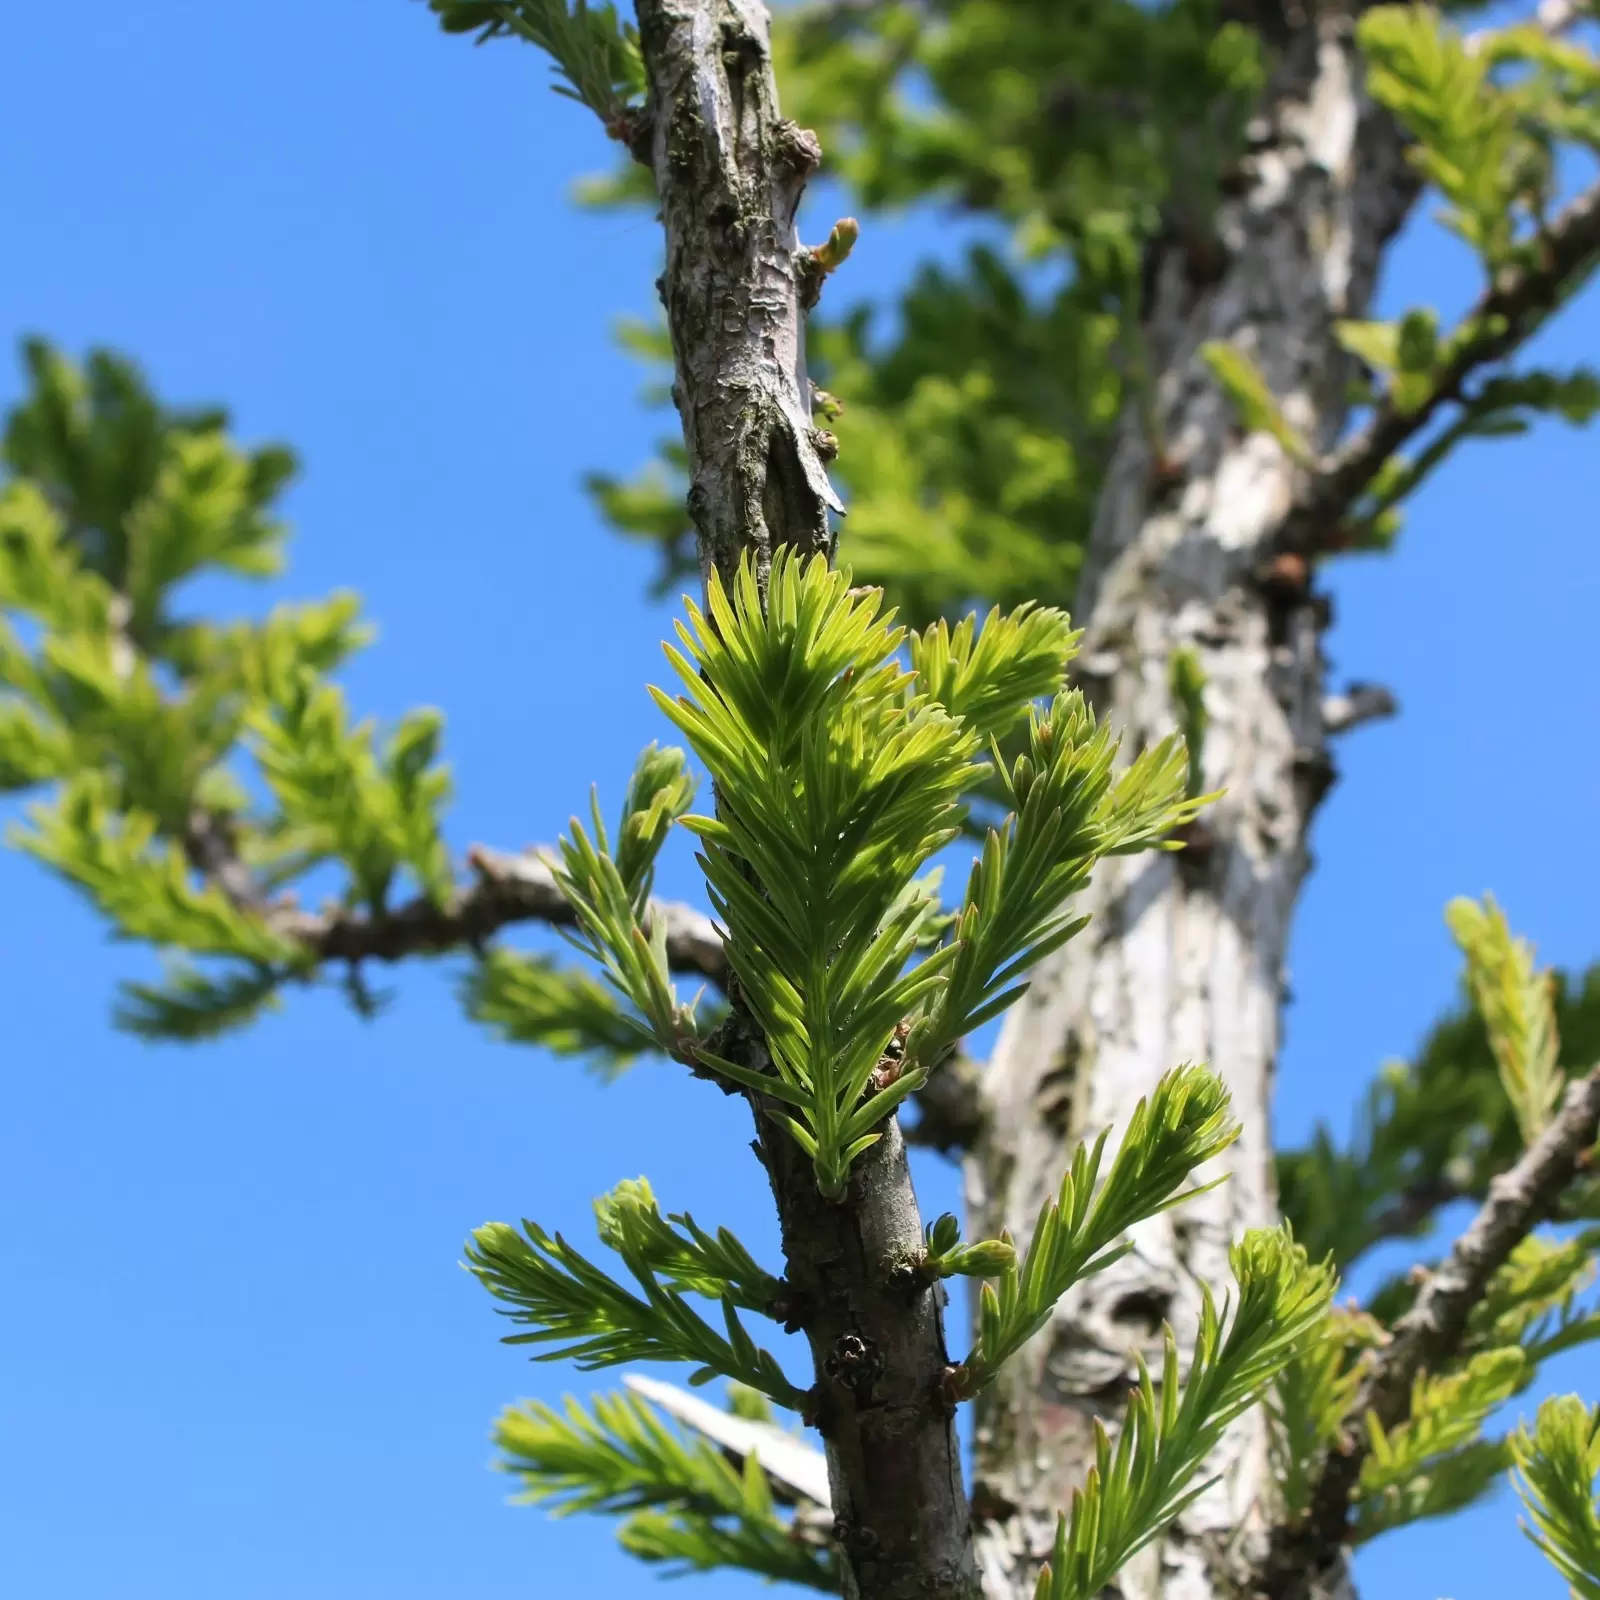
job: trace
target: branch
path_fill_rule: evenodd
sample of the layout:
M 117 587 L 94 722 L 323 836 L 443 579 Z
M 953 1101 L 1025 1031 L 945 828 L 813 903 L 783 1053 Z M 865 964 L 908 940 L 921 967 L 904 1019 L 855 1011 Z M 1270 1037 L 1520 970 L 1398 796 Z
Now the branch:
M 1367 722 L 1388 719 L 1398 714 L 1399 704 L 1392 691 L 1380 684 L 1355 683 L 1345 693 L 1326 696 L 1322 703 L 1322 719 L 1325 732 L 1331 735 L 1347 732 Z
M 1541 327 L 1600 252 L 1600 185 L 1596 183 L 1567 205 L 1537 240 L 1539 259 L 1534 265 L 1505 268 L 1466 317 L 1462 327 L 1476 326 L 1475 336 L 1463 339 L 1441 371 L 1430 396 L 1411 409 L 1402 408 L 1390 397 L 1380 402 L 1366 426 L 1322 461 L 1310 477 L 1285 522 L 1278 548 L 1308 552 L 1338 548 L 1341 524 L 1390 459 L 1428 425 L 1444 405 L 1460 398 L 1466 381 L 1481 368 L 1508 357 Z
M 834 555 L 831 515 L 841 509 L 813 431 L 805 356 L 805 314 L 824 260 L 800 249 L 794 219 L 806 182 L 821 158 L 817 139 L 779 114 L 765 5 L 758 0 L 635 0 L 649 87 L 650 145 L 667 251 L 660 291 L 667 310 L 702 578 L 717 570 L 730 585 L 748 553 L 763 595 L 775 550 Z M 894 1116 L 851 1166 L 848 1189 L 837 1201 L 821 1196 L 809 1155 L 754 1093 L 758 1151 L 768 1171 L 781 1223 L 787 1280 L 797 1294 L 816 1375 L 811 1412 L 825 1439 L 845 1594 L 981 1600 L 954 1418 L 938 1397 L 936 1378 L 948 1365 L 937 1285 L 908 1287 L 889 1270 L 894 1262 L 920 1258 L 926 1248 L 903 1141 Z M 770 1070 L 765 1039 L 735 994 L 723 1041 L 726 1058 L 753 1072 Z
M 420 897 L 391 911 L 375 914 L 341 907 L 313 914 L 279 904 L 267 913 L 272 928 L 306 946 L 317 961 L 373 959 L 388 962 L 478 945 L 508 925 L 533 921 L 556 927 L 576 926 L 576 913 L 557 885 L 554 874 L 538 850 L 512 855 L 476 846 L 468 857 L 478 882 L 442 906 Z M 720 985 L 726 981 L 726 962 L 721 936 L 711 918 L 682 903 L 651 901 L 651 916 L 666 919 L 668 959 L 674 970 L 700 975 Z
M 1371 1219 L 1365 1250 L 1389 1240 L 1410 1237 L 1442 1207 L 1469 1196 L 1469 1191 L 1442 1176 L 1425 1180 L 1399 1192 L 1392 1201 Z
M 1319 1577 L 1335 1565 L 1346 1542 L 1352 1498 L 1370 1447 L 1364 1420 L 1370 1415 L 1386 1430 L 1406 1416 L 1414 1379 L 1422 1372 L 1440 1370 L 1456 1352 L 1470 1316 L 1493 1276 L 1532 1229 L 1551 1216 L 1563 1191 L 1583 1166 L 1600 1130 L 1600 1070 L 1599 1066 L 1568 1088 L 1561 1110 L 1514 1166 L 1491 1181 L 1486 1201 L 1443 1263 L 1428 1277 L 1411 1308 L 1394 1325 L 1390 1342 L 1378 1353 L 1351 1408 L 1348 1448 L 1329 1455 L 1304 1518 L 1293 1527 L 1280 1525 L 1250 1592 L 1265 1600 L 1309 1600 Z

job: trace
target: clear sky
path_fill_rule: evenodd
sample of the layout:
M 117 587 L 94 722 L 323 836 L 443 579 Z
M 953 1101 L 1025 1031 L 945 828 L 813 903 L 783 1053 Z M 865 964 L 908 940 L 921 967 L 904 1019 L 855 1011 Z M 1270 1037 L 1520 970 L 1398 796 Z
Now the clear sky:
M 508 1399 L 598 1386 L 501 1346 L 487 1299 L 454 1264 L 471 1225 L 526 1215 L 584 1232 L 592 1196 L 643 1171 L 666 1201 L 772 1249 L 769 1203 L 735 1104 L 660 1067 L 606 1089 L 538 1053 L 495 1045 L 457 1015 L 449 963 L 393 973 L 394 1006 L 374 1025 L 313 994 L 243 1037 L 195 1052 L 141 1047 L 107 1026 L 114 980 L 145 970 L 68 891 L 9 853 L 0 857 L 4 1102 L 0 1129 L 0 1594 L 44 1600 L 456 1600 L 478 1594 L 636 1595 L 655 1580 L 613 1551 L 609 1525 L 506 1508 L 507 1480 L 489 1473 L 488 1419 Z M 357 707 L 384 716 L 424 701 L 444 707 L 459 788 L 451 838 L 512 847 L 553 837 L 596 779 L 613 802 L 638 747 L 663 731 L 644 695 L 670 615 L 645 597 L 652 562 L 604 533 L 578 486 L 585 469 L 637 465 L 661 425 L 634 403 L 638 373 L 608 340 L 613 315 L 648 312 L 658 237 L 650 219 L 577 215 L 567 188 L 609 153 L 587 114 L 548 93 L 534 52 L 445 40 L 408 0 L 277 0 L 270 6 L 80 0 L 70 7 L 8 5 L 0 16 L 0 402 L 16 395 L 15 340 L 36 330 L 78 353 L 98 341 L 136 354 L 169 400 L 226 402 L 245 439 L 288 439 L 305 459 L 289 508 L 298 529 L 286 595 L 359 587 L 382 637 L 347 677 Z M 1398 555 L 1341 571 L 1332 652 L 1340 674 L 1391 684 L 1405 715 L 1347 740 L 1296 936 L 1279 1122 L 1288 1135 L 1347 1112 L 1376 1064 L 1410 1049 L 1456 983 L 1440 912 L 1449 895 L 1491 888 L 1551 961 L 1578 965 L 1600 955 L 1594 616 L 1600 600 L 1600 444 L 1554 425 L 1462 460 L 1417 507 Z M 1367 1600 L 1491 1600 L 1521 1580 L 1557 1595 L 1503 1497 L 1468 1516 L 1392 1539 L 1362 1562 Z M 889 292 L 941 234 L 933 220 L 872 226 L 831 294 Z M 1425 228 L 1405 244 L 1384 295 L 1389 306 L 1467 292 L 1461 257 Z M 1600 353 L 1600 301 L 1590 293 L 1545 345 L 1563 363 Z M 956 1203 L 953 1173 L 931 1160 L 918 1173 L 928 1212 Z M 1578 1360 L 1555 1376 L 1600 1393 L 1600 1363 Z M 726 1600 L 757 1591 L 736 1575 L 704 1584 Z M 680 858 L 663 887 L 692 890 Z

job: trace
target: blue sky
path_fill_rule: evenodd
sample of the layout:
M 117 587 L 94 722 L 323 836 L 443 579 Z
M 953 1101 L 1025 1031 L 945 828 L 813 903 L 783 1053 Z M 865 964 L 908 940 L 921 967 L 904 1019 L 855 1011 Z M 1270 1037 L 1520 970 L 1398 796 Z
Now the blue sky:
M 369 1026 L 315 994 L 243 1037 L 197 1052 L 139 1047 L 107 1026 L 113 983 L 142 968 L 65 889 L 10 853 L 0 857 L 6 1076 L 0 1139 L 0 1592 L 42 1600 L 459 1600 L 474 1593 L 635 1595 L 655 1580 L 615 1553 L 605 1522 L 552 1523 L 503 1504 L 508 1482 L 488 1472 L 487 1421 L 507 1399 L 597 1386 L 502 1347 L 485 1297 L 455 1266 L 468 1227 L 523 1215 L 583 1230 L 593 1195 L 646 1170 L 665 1199 L 773 1251 L 767 1198 L 736 1106 L 661 1067 L 603 1089 L 568 1065 L 493 1043 L 459 1019 L 447 964 L 398 972 L 392 1011 Z M 636 465 L 660 426 L 633 402 L 639 374 L 607 338 L 613 315 L 647 312 L 658 241 L 650 219 L 576 215 L 567 185 L 609 155 L 586 114 L 549 94 L 531 51 L 446 41 L 404 0 L 277 0 L 271 7 L 82 0 L 65 19 L 46 6 L 8 7 L 0 27 L 1 345 L 37 330 L 76 352 L 101 341 L 137 355 L 169 399 L 225 401 L 245 439 L 286 438 L 303 453 L 289 594 L 359 587 L 382 638 L 347 676 L 357 706 L 383 716 L 422 702 L 444 707 L 459 789 L 451 837 L 511 847 L 553 837 L 596 779 L 614 799 L 638 747 L 663 731 L 644 694 L 670 614 L 645 598 L 651 562 L 603 533 L 578 486 L 585 469 Z M 1578 965 L 1600 954 L 1600 868 L 1590 831 L 1600 798 L 1592 629 L 1600 588 L 1600 449 L 1553 425 L 1463 460 L 1418 505 L 1398 554 L 1341 570 L 1331 651 L 1341 673 L 1391 684 L 1405 715 L 1347 740 L 1297 930 L 1279 1120 L 1287 1135 L 1346 1112 L 1376 1064 L 1411 1047 L 1456 982 L 1440 912 L 1449 895 L 1492 888 L 1549 960 Z M 1496 1597 L 1520 1580 L 1557 1595 L 1505 1501 L 1390 1541 L 1362 1562 L 1368 1600 Z M 890 291 L 939 231 L 917 220 L 868 228 L 840 288 L 862 295 Z M 1470 283 L 1456 251 L 1423 228 L 1400 251 L 1384 300 L 1460 299 Z M 1545 344 L 1564 363 L 1600 352 L 1600 301 L 1590 293 Z M 956 1202 L 952 1171 L 931 1161 L 918 1171 L 928 1214 Z M 1600 1372 L 1580 1360 L 1554 1376 L 1596 1391 Z M 719 1576 L 704 1593 L 754 1595 L 754 1582 Z M 0 358 L 0 402 L 17 390 L 10 353 Z M 691 892 L 681 860 L 664 888 Z

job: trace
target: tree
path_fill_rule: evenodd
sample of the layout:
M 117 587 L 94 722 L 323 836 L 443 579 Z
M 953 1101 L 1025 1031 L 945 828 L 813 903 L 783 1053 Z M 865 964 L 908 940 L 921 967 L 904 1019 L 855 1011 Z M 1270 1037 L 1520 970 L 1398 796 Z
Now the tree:
M 1493 906 L 1456 908 L 1479 1015 L 1445 1027 L 1409 1074 L 1380 1085 L 1360 1141 L 1282 1157 L 1280 1191 L 1301 1243 L 1272 1230 L 1265 1116 L 1282 946 L 1310 812 L 1329 772 L 1311 561 L 1391 535 L 1395 505 L 1465 437 L 1505 430 L 1531 409 L 1593 410 L 1589 377 L 1510 371 L 1512 357 L 1594 263 L 1598 204 L 1585 194 L 1550 216 L 1558 151 L 1593 144 L 1594 65 L 1556 17 L 1465 43 L 1418 7 L 1288 18 L 1028 7 L 950 7 L 927 29 L 903 6 L 835 8 L 782 43 L 806 118 L 843 146 L 866 199 L 938 184 L 997 211 L 1073 266 L 1068 286 L 1042 316 L 995 257 L 920 290 L 900 360 L 875 356 L 857 325 L 820 338 L 843 419 L 815 430 L 803 320 L 855 231 L 798 252 L 792 220 L 817 144 L 779 116 L 759 7 L 643 4 L 637 41 L 612 13 L 439 3 L 448 27 L 526 34 L 652 174 L 667 233 L 666 300 L 691 495 L 599 484 L 619 516 L 681 551 L 692 528 L 711 621 L 692 612 L 681 697 L 662 705 L 715 781 L 713 813 L 698 821 L 718 927 L 648 899 L 654 851 L 691 802 L 681 759 L 647 751 L 615 829 L 573 826 L 558 860 L 478 854 L 463 890 L 439 841 L 438 722 L 414 715 L 379 745 L 327 677 L 359 639 L 343 600 L 228 629 L 171 614 L 172 586 L 198 569 L 269 570 L 285 456 L 233 447 L 217 414 L 170 414 L 109 356 L 82 373 L 35 346 L 32 395 L 7 431 L 6 603 L 34 625 L 7 647 L 3 760 L 11 786 L 60 782 L 27 843 L 92 895 L 123 932 L 202 959 L 125 998 L 126 1023 L 153 1036 L 206 1037 L 330 966 L 468 947 L 527 917 L 568 924 L 611 982 L 488 947 L 469 986 L 473 1011 L 514 1036 L 614 1055 L 650 1047 L 752 1101 L 786 1236 L 782 1279 L 632 1185 L 605 1199 L 600 1228 L 635 1283 L 626 1287 L 535 1226 L 479 1233 L 473 1264 L 539 1340 L 599 1363 L 666 1354 L 739 1381 L 732 1417 L 656 1396 L 722 1451 L 676 1438 L 636 1396 L 579 1416 L 510 1416 L 501 1435 L 535 1491 L 630 1514 L 625 1535 L 639 1554 L 702 1565 L 733 1563 L 865 1594 L 946 1593 L 1024 1592 L 1053 1552 L 1045 1593 L 1092 1594 L 1175 1513 L 1166 1569 L 1215 1586 L 1242 1562 L 1266 1593 L 1298 1593 L 1336 1564 L 1342 1542 L 1463 1503 L 1518 1454 L 1540 1535 L 1572 1578 L 1591 1582 L 1586 1422 L 1569 1406 L 1513 1446 L 1479 1436 L 1485 1417 L 1590 1323 L 1572 1308 L 1589 1240 L 1532 1229 L 1590 1214 L 1580 1163 L 1595 1135 L 1595 1081 L 1560 1082 L 1592 1048 L 1594 985 L 1558 1003 Z M 1358 321 L 1382 243 L 1415 197 L 1400 118 L 1487 274 L 1484 302 L 1457 328 Z M 1112 1360 L 1078 1402 L 1092 1411 L 1165 1318 L 1117 1443 L 1041 1451 L 1024 1431 L 1046 1346 L 1075 1333 Z M 1360 1317 L 1328 1310 L 1328 1271 L 1461 1193 L 1483 1201 L 1478 1219 L 1426 1283 L 1392 1286 Z M 969 1148 L 982 1188 L 969 1231 L 915 1217 L 894 1110 L 916 1093 L 925 1137 Z M 828 462 L 842 439 L 860 575 L 884 582 L 921 628 L 906 640 L 833 575 Z M 988 85 L 1031 84 L 1068 39 L 1092 83 L 1061 88 L 1073 127 L 1046 140 Z M 931 328 L 1008 354 L 997 378 L 940 409 Z M 950 1274 L 992 1278 L 967 1359 L 946 1363 L 937 1284 Z M 829 1446 L 831 1530 L 819 1532 L 816 1468 L 766 1421 L 752 1390 L 819 1423 Z M 1038 959 L 1048 963 L 981 1078 L 951 1053 Z M 987 839 L 953 923 L 920 874 L 963 827 Z M 750 1337 L 740 1311 L 795 1325 L 812 1346 L 817 1384 L 803 1394 Z M 976 1550 L 952 1459 L 951 1407 L 982 1405 Z M 1158 1016 L 1109 1033 L 1094 998 L 1138 983 L 1175 991 L 1176 1030 Z M 945 104 L 899 113 L 863 90 L 920 65 Z M 1204 1462 L 1255 1515 L 1224 1551 L 1215 1492 L 1184 1500 Z M 287 886 L 335 866 L 349 891 L 332 911 L 299 911 Z M 1179 916 L 1215 999 L 1158 968 Z M 1259 1225 L 1230 1255 L 1238 1305 L 1220 1325 L 1209 1295 L 1239 1223 Z M 1172 1270 L 1118 1245 L 1130 1222 L 1151 1240 L 1172 1216 Z M 1368 367 L 1364 422 L 1338 442 L 1354 358 Z M 680 1002 L 674 971 L 723 987 L 725 1014 Z M 1135 140 L 1117 129 L 1140 85 L 1163 91 Z M 981 596 L 1001 603 L 980 631 L 939 622 Z M 1245 1134 L 1235 1144 L 1217 1080 L 1176 1063 L 1214 1058 Z M 1258 1482 L 1263 1427 L 1281 1460 L 1281 1499 Z M 1231 1180 L 1168 1211 L 1190 1168 Z M 1082 640 L 1046 605 L 1075 580 Z M 908 538 L 907 507 L 936 511 L 937 537 Z M 1039 394 L 1041 350 L 1072 382 Z M 1272 1385 L 1266 1418 L 1222 1430 Z M 1144 906 L 1136 939 L 1126 926 L 1131 873 Z M 244 739 L 265 790 L 240 783 Z M 688 1295 L 723 1301 L 721 1329 Z

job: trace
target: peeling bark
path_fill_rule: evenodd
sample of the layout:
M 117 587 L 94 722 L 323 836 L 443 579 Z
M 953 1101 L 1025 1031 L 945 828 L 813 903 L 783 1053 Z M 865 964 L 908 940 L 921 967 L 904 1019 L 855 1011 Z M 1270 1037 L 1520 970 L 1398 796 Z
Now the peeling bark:
M 1348 365 L 1332 334 L 1336 318 L 1362 316 L 1385 243 L 1416 196 L 1397 127 L 1362 91 L 1350 19 L 1327 9 L 1291 40 L 1249 137 L 1246 189 L 1217 215 L 1228 264 L 1207 284 L 1193 283 L 1177 250 L 1154 262 L 1146 328 L 1158 440 L 1132 406 L 1108 473 L 1075 616 L 1085 625 L 1085 688 L 1134 752 L 1173 728 L 1167 684 L 1171 651 L 1189 646 L 1208 675 L 1205 786 L 1228 791 L 1205 815 L 1186 853 L 1103 863 L 1085 899 L 1091 926 L 1043 969 L 1007 1022 L 985 1084 L 984 1133 L 965 1170 L 974 1234 L 1025 1233 L 1080 1139 L 1120 1125 L 1163 1073 L 1183 1061 L 1207 1061 L 1228 1081 L 1244 1134 L 1223 1160 L 1231 1181 L 1136 1230 L 1134 1252 L 1078 1289 L 979 1402 L 975 1504 L 986 1597 L 1021 1600 L 1093 1453 L 1093 1421 L 1116 1424 L 1137 1349 L 1152 1355 L 1163 1319 L 1191 1347 L 1204 1283 L 1224 1290 L 1230 1241 L 1276 1218 L 1269 1113 L 1290 918 L 1307 865 L 1306 827 L 1333 775 L 1324 722 L 1323 608 L 1299 571 L 1270 581 L 1261 570 L 1295 498 L 1299 470 L 1269 436 L 1245 436 L 1198 354 L 1206 341 L 1226 340 L 1252 355 L 1292 423 L 1320 452 L 1332 447 L 1344 418 Z M 1127 1600 L 1206 1600 L 1223 1593 L 1264 1532 L 1265 1450 L 1259 1420 L 1246 1419 L 1226 1437 L 1210 1467 L 1220 1480 L 1121 1576 Z
M 804 353 L 805 307 L 817 284 L 795 236 L 795 215 L 806 180 L 821 157 L 814 136 L 780 119 L 771 68 L 766 13 L 759 0 L 638 0 L 637 9 L 650 86 L 650 151 L 665 225 L 667 264 L 661 287 L 673 339 L 676 401 L 683 423 L 702 570 L 731 576 L 743 551 L 752 551 L 762 581 L 778 546 L 834 553 L 829 513 L 839 508 L 813 434 Z M 781 1222 L 792 1323 L 806 1333 L 815 1364 L 814 1417 L 826 1443 L 830 1495 L 848 1598 L 859 1600 L 977 1600 L 980 1593 L 953 1416 L 940 1399 L 939 1380 L 948 1362 L 942 1324 L 943 1293 L 911 1269 L 923 1250 L 921 1223 L 899 1128 L 892 1118 L 879 1142 L 855 1162 L 843 1202 L 823 1200 L 809 1160 L 790 1136 L 757 1105 L 757 1152 L 768 1171 Z M 741 1008 L 733 985 L 732 1013 L 717 1050 L 765 1068 L 764 1042 Z
M 760 0 L 640 0 L 637 9 L 651 92 L 651 153 L 666 235 L 666 269 L 659 284 L 672 336 L 676 374 L 674 393 L 690 459 L 689 509 L 696 525 L 703 577 L 715 566 L 730 577 L 744 548 L 754 549 L 763 579 L 775 547 L 834 553 L 828 513 L 842 509 L 813 441 L 795 216 L 806 182 L 821 159 L 816 136 L 780 118 L 771 66 L 766 10 Z

